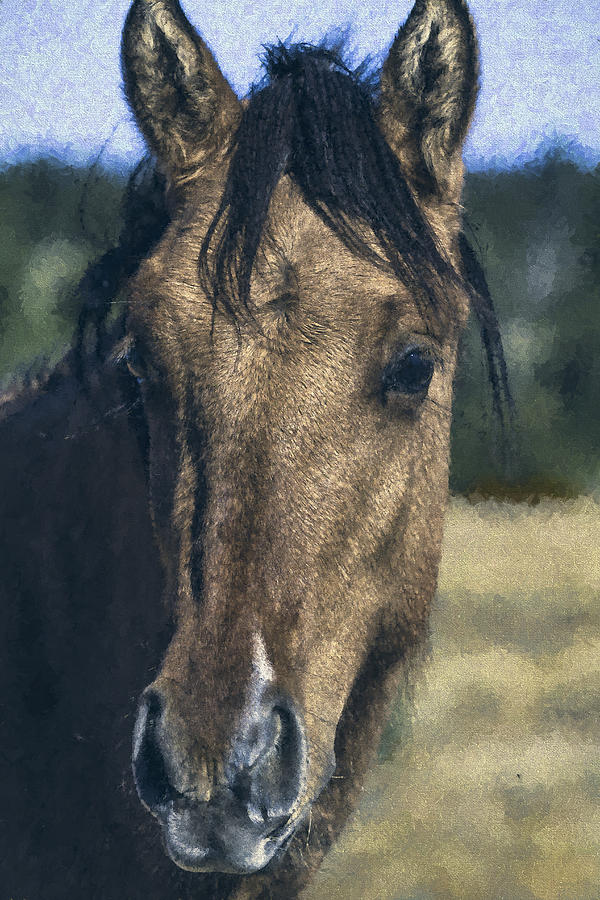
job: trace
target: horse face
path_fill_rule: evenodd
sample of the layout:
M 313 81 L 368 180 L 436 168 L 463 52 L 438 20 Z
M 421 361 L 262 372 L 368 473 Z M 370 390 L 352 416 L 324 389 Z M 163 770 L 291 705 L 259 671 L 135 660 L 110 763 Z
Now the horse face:
M 422 633 L 435 585 L 446 487 L 452 381 L 458 336 L 467 314 L 467 296 L 450 276 L 459 224 L 456 209 L 460 180 L 460 147 L 472 105 L 475 72 L 445 49 L 443 24 L 465 43 L 471 26 L 461 3 L 448 3 L 440 22 L 423 2 L 397 37 L 382 76 L 379 126 L 406 174 L 410 212 L 430 236 L 433 258 L 439 252 L 438 280 L 448 274 L 446 291 L 429 310 L 419 283 L 382 262 L 376 223 L 358 226 L 354 243 L 290 173 L 277 174 L 252 256 L 247 294 L 235 309 L 211 295 L 198 264 L 203 255 L 216 276 L 229 222 L 218 218 L 232 181 L 232 159 L 243 139 L 240 107 L 206 48 L 175 4 L 139 2 L 131 10 L 124 36 L 125 86 L 143 132 L 169 176 L 172 224 L 131 283 L 125 355 L 142 392 L 150 436 L 150 499 L 176 630 L 158 676 L 141 698 L 134 738 L 134 774 L 141 799 L 162 824 L 169 854 L 184 869 L 246 873 L 258 870 L 285 848 L 336 770 L 339 780 L 352 777 L 344 732 L 360 707 L 355 695 L 365 678 L 375 679 L 400 662 Z M 450 63 L 452 77 L 417 97 L 418 60 L 436 53 Z M 442 88 L 449 97 L 462 92 L 450 124 L 434 112 Z M 419 101 L 435 124 L 408 138 L 410 118 L 427 121 Z M 249 241 L 233 253 L 235 274 Z M 433 132 L 444 122 L 445 137 Z

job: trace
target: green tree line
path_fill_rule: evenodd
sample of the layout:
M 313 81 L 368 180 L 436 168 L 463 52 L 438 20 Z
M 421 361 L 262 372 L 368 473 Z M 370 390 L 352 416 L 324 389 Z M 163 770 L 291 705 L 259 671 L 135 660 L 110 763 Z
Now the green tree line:
M 458 493 L 507 495 L 515 498 L 547 494 L 566 496 L 596 490 L 600 480 L 600 417 L 597 411 L 600 381 L 600 168 L 585 171 L 559 145 L 519 168 L 468 173 L 464 197 L 466 232 L 484 267 L 501 326 L 515 408 L 514 418 L 503 431 L 493 413 L 484 355 L 475 321 L 471 323 L 462 343 L 452 435 L 451 489 Z M 120 207 L 127 176 L 97 168 L 77 168 L 45 158 L 5 168 L 0 176 L 0 384 L 6 384 L 33 365 L 50 364 L 60 357 L 73 332 L 78 312 L 76 285 L 92 260 L 115 244 L 121 226 Z

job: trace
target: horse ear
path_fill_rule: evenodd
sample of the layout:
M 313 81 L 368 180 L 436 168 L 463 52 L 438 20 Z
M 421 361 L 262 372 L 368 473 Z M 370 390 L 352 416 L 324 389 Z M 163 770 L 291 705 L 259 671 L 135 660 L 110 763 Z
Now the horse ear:
M 475 28 L 464 0 L 416 0 L 413 10 L 395 38 L 382 70 L 380 109 L 381 124 L 391 146 L 406 163 L 418 191 L 454 196 L 460 190 L 462 179 L 462 146 L 474 109 L 478 86 L 478 52 Z
M 126 19 L 122 38 L 121 55 L 124 86 L 127 99 L 147 143 L 171 176 L 181 176 L 198 168 L 210 150 L 223 145 L 231 135 L 239 114 L 240 104 L 232 89 L 222 74 L 210 50 L 186 18 L 177 0 L 135 0 Z

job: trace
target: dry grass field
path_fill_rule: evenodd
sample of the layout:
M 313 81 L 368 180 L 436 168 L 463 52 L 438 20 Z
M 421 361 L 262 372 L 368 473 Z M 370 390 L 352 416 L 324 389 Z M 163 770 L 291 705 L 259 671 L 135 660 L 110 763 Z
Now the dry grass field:
M 545 501 L 535 506 L 455 501 L 448 512 L 439 594 L 433 619 L 430 657 L 415 682 L 412 703 L 399 703 L 387 732 L 378 763 L 368 779 L 362 804 L 304 900 L 576 900 L 600 899 L 600 505 L 589 498 L 570 502 Z

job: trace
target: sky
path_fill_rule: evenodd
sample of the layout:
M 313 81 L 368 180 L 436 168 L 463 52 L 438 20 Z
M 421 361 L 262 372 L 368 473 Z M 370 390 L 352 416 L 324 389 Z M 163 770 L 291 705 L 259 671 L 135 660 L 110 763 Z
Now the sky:
M 104 164 L 120 160 L 133 165 L 144 149 L 123 98 L 120 82 L 119 55 L 120 32 L 129 4 L 128 0 L 0 0 L 0 38 L 3 50 L 0 66 L 0 163 L 14 162 L 30 153 L 48 153 L 82 163 L 91 162 L 101 151 Z M 581 159 L 591 165 L 600 160 L 600 0 L 471 0 L 470 7 L 478 27 L 482 61 L 481 88 L 476 117 L 464 152 L 469 168 L 520 163 L 558 136 L 582 148 Z M 334 26 L 351 26 L 351 45 L 357 60 L 370 53 L 382 61 L 396 30 L 411 9 L 411 0 L 265 0 L 182 0 L 186 13 L 216 54 L 223 72 L 241 97 L 259 74 L 258 55 L 263 44 L 294 34 L 296 40 L 317 40 Z

